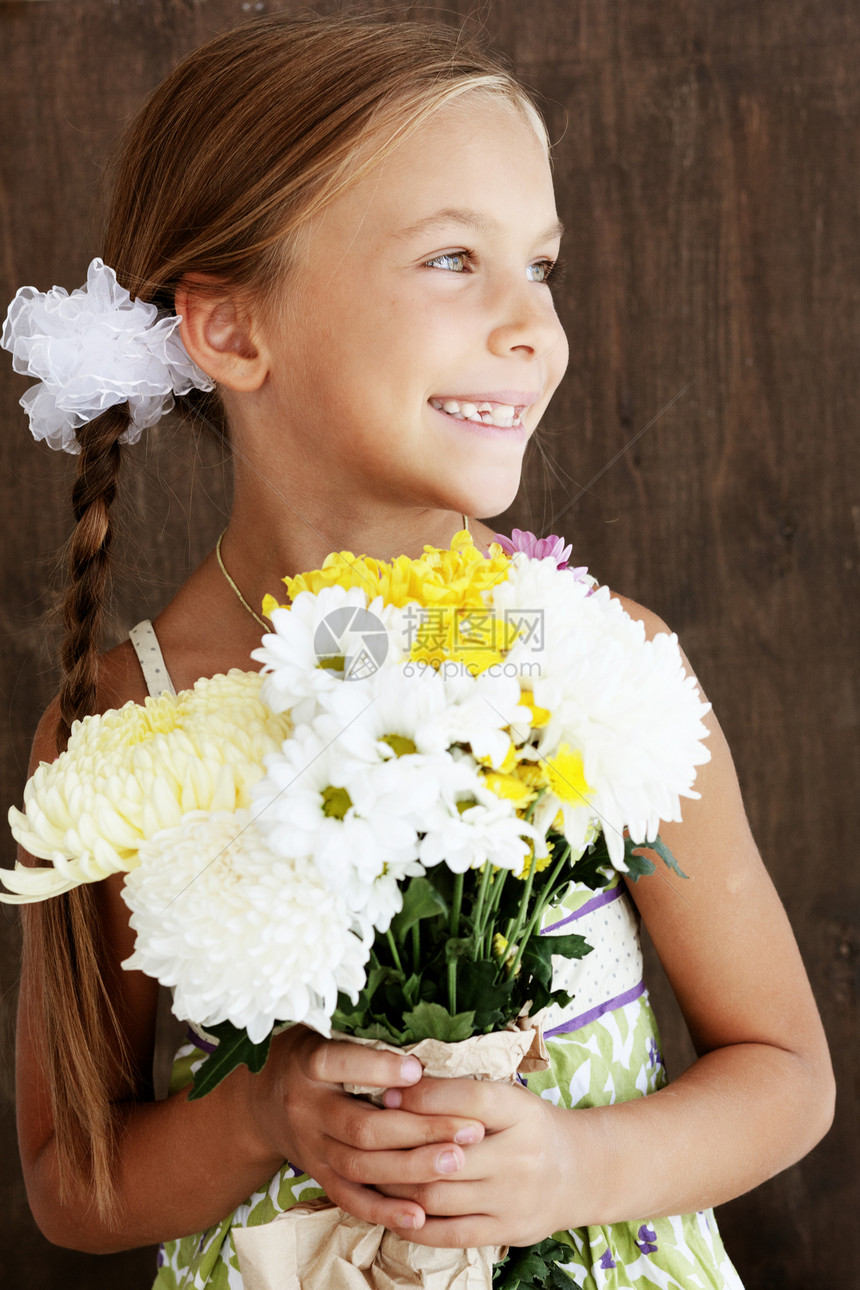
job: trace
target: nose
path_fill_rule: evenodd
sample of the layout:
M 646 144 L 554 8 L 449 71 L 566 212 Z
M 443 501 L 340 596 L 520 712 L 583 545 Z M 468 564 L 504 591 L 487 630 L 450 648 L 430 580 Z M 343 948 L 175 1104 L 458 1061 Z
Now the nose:
M 550 293 L 545 286 L 526 280 L 517 291 L 507 290 L 500 301 L 497 316 L 500 320 L 492 326 L 487 343 L 492 353 L 503 358 L 518 351 L 525 358 L 543 359 L 557 351 L 566 351 L 567 342 Z

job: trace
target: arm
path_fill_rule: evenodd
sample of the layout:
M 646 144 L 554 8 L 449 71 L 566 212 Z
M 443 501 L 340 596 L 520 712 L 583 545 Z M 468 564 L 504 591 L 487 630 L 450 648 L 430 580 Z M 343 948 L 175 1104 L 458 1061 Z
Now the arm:
M 160 1102 L 137 1100 L 119 1070 L 111 1071 L 112 1112 L 118 1129 L 114 1166 L 117 1204 L 109 1219 L 97 1216 L 86 1183 L 80 1178 L 65 1197 L 60 1192 L 56 1136 L 45 1068 L 42 1016 L 43 971 L 30 941 L 25 938 L 16 1051 L 19 1143 L 28 1197 L 37 1222 L 47 1238 L 58 1244 L 93 1252 L 108 1252 L 178 1237 L 217 1224 L 289 1159 L 309 1171 L 336 1202 L 372 1221 L 395 1226 L 404 1215 L 414 1223 L 424 1218 L 418 1205 L 385 1198 L 360 1183 L 368 1154 L 387 1159 L 386 1177 L 407 1181 L 439 1176 L 434 1162 L 447 1151 L 462 1162 L 463 1152 L 453 1139 L 464 1130 L 474 1141 L 484 1134 L 480 1124 L 458 1116 L 426 1117 L 382 1111 L 343 1093 L 343 1080 L 382 1087 L 408 1084 L 421 1076 L 417 1061 L 326 1041 L 300 1026 L 277 1037 L 264 1072 L 254 1077 L 242 1066 L 204 1099 L 189 1103 L 184 1092 Z M 157 986 L 144 974 L 121 971 L 119 965 L 132 952 L 133 940 L 118 875 L 95 886 L 109 967 L 107 984 L 135 1067 L 142 1073 L 151 1067 Z M 49 710 L 37 733 L 31 767 L 56 756 L 54 710 Z M 128 692 L 119 692 L 110 703 L 122 702 Z
M 678 998 L 700 1057 L 687 1072 L 662 1091 L 627 1103 L 570 1112 L 512 1089 L 426 1079 L 410 1090 L 387 1093 L 386 1102 L 424 1113 L 458 1109 L 485 1122 L 487 1138 L 466 1151 L 466 1165 L 455 1181 L 384 1191 L 417 1200 L 433 1216 L 416 1239 L 428 1244 L 532 1243 L 556 1229 L 693 1211 L 723 1202 L 752 1188 L 802 1157 L 826 1132 L 832 1117 L 834 1083 L 821 1023 L 788 920 L 751 837 L 728 747 L 711 713 L 710 760 L 696 778 L 701 800 L 684 802 L 684 824 L 667 825 L 660 831 L 691 880 L 686 882 L 663 870 L 629 885 Z M 628 611 L 644 618 L 651 633 L 665 628 L 653 616 L 628 605 Z

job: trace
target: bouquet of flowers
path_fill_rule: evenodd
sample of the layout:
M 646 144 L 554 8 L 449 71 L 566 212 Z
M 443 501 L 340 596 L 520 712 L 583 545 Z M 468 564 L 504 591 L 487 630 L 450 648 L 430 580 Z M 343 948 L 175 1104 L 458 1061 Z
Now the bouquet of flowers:
M 288 605 L 268 596 L 263 608 L 273 627 L 252 656 L 262 669 L 202 679 L 189 692 L 146 700 L 75 723 L 66 752 L 34 773 L 9 821 L 17 840 L 50 868 L 19 867 L 3 876 L 16 901 L 38 900 L 121 871 L 137 944 L 125 967 L 140 969 L 173 989 L 173 1011 L 218 1044 L 196 1076 L 193 1096 L 202 1096 L 240 1062 L 261 1070 L 275 1028 L 297 1023 L 364 1042 L 413 1048 L 430 1071 L 512 1079 L 521 1063 L 547 1063 L 537 1026 L 542 1009 L 571 997 L 553 986 L 553 956 L 580 957 L 591 948 L 577 935 L 540 936 L 545 915 L 573 880 L 600 888 L 616 869 L 638 876 L 655 868 L 643 847 L 677 867 L 657 836 L 660 821 L 680 820 L 680 797 L 693 797 L 696 766 L 707 760 L 703 701 L 683 666 L 676 638 L 664 633 L 646 641 L 644 628 L 583 570 L 569 568 L 563 541 L 514 532 L 481 554 L 465 529 L 445 548 L 387 563 L 345 552 L 329 554 L 321 569 L 286 579 Z M 501 1250 L 486 1257 L 487 1286 Z M 498 1059 L 499 1035 L 506 1035 L 508 1058 Z

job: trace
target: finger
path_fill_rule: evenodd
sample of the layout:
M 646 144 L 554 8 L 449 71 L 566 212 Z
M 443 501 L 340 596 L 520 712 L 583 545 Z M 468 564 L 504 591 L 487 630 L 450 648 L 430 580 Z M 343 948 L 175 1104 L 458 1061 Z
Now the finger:
M 382 1225 L 392 1230 L 410 1234 L 421 1229 L 425 1221 L 425 1213 L 420 1206 L 406 1199 L 385 1197 L 376 1190 L 334 1176 L 325 1183 L 327 1197 L 343 1210 L 373 1225 Z
M 413 1087 L 387 1088 L 382 1098 L 385 1108 L 397 1108 L 417 1114 L 430 1115 L 456 1115 L 482 1122 L 489 1133 L 506 1127 L 522 1113 L 522 1095 L 530 1096 L 522 1085 L 509 1085 L 491 1081 L 425 1077 Z
M 378 1192 L 388 1198 L 404 1204 L 411 1202 L 419 1206 L 430 1217 L 461 1217 L 484 1212 L 488 1207 L 488 1199 L 486 1181 L 461 1180 L 455 1175 L 445 1181 L 438 1179 L 415 1184 L 409 1183 L 383 1183 L 378 1185 Z
M 485 1245 L 516 1244 L 516 1242 L 500 1235 L 498 1221 L 490 1216 L 478 1213 L 451 1218 L 428 1217 L 420 1229 L 409 1235 L 409 1240 L 414 1243 L 436 1248 L 466 1248 Z
M 386 1150 L 408 1150 L 428 1145 L 446 1143 L 462 1146 L 474 1145 L 484 1138 L 484 1126 L 478 1121 L 468 1120 L 455 1116 L 419 1116 L 403 1111 L 383 1110 L 359 1099 L 340 1097 L 325 1122 L 325 1135 L 348 1146 L 370 1152 Z
M 346 1083 L 381 1088 L 410 1086 L 421 1079 L 423 1069 L 417 1058 L 370 1049 L 366 1047 L 343 1042 L 321 1040 L 318 1044 L 308 1047 L 305 1059 L 305 1070 L 309 1077 L 320 1082 L 342 1084 Z
M 336 1141 L 328 1139 L 326 1155 L 329 1163 L 341 1177 L 350 1182 L 367 1186 L 395 1182 L 414 1186 L 457 1174 L 464 1168 L 466 1161 L 464 1149 L 449 1142 L 409 1151 L 362 1151 Z M 402 1192 L 403 1199 L 416 1199 Z

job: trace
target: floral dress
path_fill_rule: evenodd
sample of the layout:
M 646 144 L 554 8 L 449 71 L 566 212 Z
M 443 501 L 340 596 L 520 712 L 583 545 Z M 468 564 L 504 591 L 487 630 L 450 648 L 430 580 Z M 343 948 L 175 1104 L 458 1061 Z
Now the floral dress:
M 550 1070 L 527 1077 L 529 1090 L 561 1107 L 582 1108 L 630 1100 L 652 1093 L 667 1083 L 656 1022 L 643 981 L 637 913 L 618 874 L 598 892 L 576 884 L 544 918 L 544 934 L 579 932 L 594 949 L 583 960 L 555 960 L 555 984 L 575 996 L 566 1008 L 554 1007 L 548 1015 L 543 1030 L 551 1058 Z M 573 1286 L 593 1290 L 742 1290 L 741 1282 L 724 1249 L 712 1210 L 691 1214 L 574 1229 L 555 1235 L 571 1249 L 564 1265 Z M 286 1162 L 265 1189 L 259 1190 L 214 1228 L 161 1246 L 154 1290 L 242 1290 L 243 1281 L 231 1235 L 231 1229 L 265 1223 L 295 1204 L 324 1194 L 315 1181 Z M 191 1042 L 178 1050 L 170 1090 L 183 1088 L 206 1053 Z

